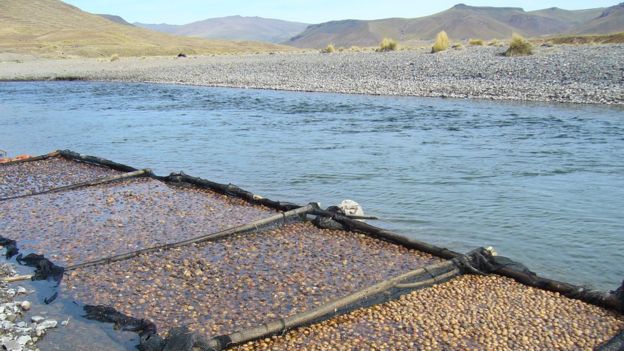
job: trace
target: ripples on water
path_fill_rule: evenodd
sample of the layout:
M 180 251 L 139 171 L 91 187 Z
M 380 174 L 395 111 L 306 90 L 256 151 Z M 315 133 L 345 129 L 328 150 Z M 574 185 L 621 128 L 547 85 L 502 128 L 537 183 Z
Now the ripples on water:
M 615 288 L 624 276 L 624 215 L 624 109 L 607 107 L 389 97 L 356 96 L 138 84 L 54 82 L 45 83 L 0 83 L 0 148 L 19 153 L 41 154 L 59 148 L 68 148 L 140 167 L 150 167 L 161 174 L 180 170 L 217 181 L 236 184 L 272 198 L 300 202 L 319 201 L 329 206 L 349 197 L 363 204 L 366 211 L 385 219 L 377 224 L 419 239 L 463 251 L 479 246 L 493 245 L 501 253 L 526 263 L 529 267 L 548 276 L 605 289 Z

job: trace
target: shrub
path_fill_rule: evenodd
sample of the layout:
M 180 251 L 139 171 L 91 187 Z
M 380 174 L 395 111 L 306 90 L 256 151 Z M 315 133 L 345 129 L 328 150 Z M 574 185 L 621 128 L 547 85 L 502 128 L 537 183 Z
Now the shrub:
M 438 33 L 436 37 L 436 40 L 432 48 L 432 53 L 435 53 L 447 50 L 448 49 L 450 44 L 448 36 L 446 32 L 442 31 L 443 32 Z
M 475 46 L 482 46 L 484 45 L 484 41 L 481 39 L 470 39 L 469 42 L 470 45 Z
M 497 47 L 501 45 L 501 43 L 496 39 L 491 40 L 488 44 L 488 46 L 497 46 Z
M 456 50 L 461 50 L 465 47 L 460 43 L 455 43 L 457 44 L 452 45 L 452 48 Z
M 113 62 L 119 60 L 119 55 L 117 54 L 113 54 L 110 58 L 110 62 Z
M 328 44 L 326 48 L 321 50 L 321 53 L 334 53 L 336 51 L 335 46 L 331 43 L 329 44 Z
M 521 36 L 517 34 L 513 34 L 512 37 L 509 48 L 507 50 L 504 55 L 509 57 L 520 56 L 527 56 L 533 54 L 533 48 L 531 44 Z
M 380 52 L 384 52 L 393 51 L 397 50 L 398 46 L 398 43 L 394 40 L 389 38 L 385 38 L 381 41 L 379 49 L 376 51 Z

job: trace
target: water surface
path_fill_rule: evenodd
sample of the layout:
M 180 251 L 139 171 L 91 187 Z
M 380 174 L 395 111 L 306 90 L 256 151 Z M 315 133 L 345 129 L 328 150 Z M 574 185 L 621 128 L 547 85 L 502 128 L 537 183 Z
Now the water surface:
M 235 184 L 270 198 L 305 203 L 318 200 L 327 207 L 348 198 L 362 203 L 366 212 L 383 218 L 379 225 L 418 239 L 463 251 L 489 245 L 546 276 L 607 290 L 615 288 L 624 277 L 624 168 L 624 109 L 615 107 L 434 99 L 410 97 L 380 97 L 139 84 L 65 82 L 0 83 L 0 148 L 15 153 L 41 154 L 63 147 L 140 167 L 150 167 L 161 175 L 180 170 L 216 181 Z

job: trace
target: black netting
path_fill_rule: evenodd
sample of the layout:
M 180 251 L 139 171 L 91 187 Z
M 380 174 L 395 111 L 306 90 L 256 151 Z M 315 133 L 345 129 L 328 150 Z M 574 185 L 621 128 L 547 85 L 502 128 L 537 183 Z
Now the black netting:
M 621 331 L 621 332 L 609 341 L 606 343 L 597 348 L 596 351 L 624 351 L 624 331 Z
M 16 259 L 20 264 L 36 268 L 31 280 L 52 280 L 58 283 L 61 281 L 64 273 L 64 268 L 56 265 L 42 255 L 34 254 L 29 254 L 23 257 L 21 253 Z
M 0 237 L 0 245 L 4 247 L 5 249 L 5 255 L 7 259 L 8 259 L 16 255 L 19 251 L 17 247 L 16 241 L 11 239 L 5 238 L 1 236 Z
M 85 318 L 107 323 L 113 323 L 116 329 L 135 332 L 142 336 L 150 335 L 154 335 L 158 332 L 154 323 L 144 319 L 139 319 L 127 316 L 108 306 L 96 306 L 86 305 L 84 309 L 86 313 Z
M 489 274 L 505 268 L 514 270 L 530 276 L 537 277 L 537 275 L 522 264 L 502 256 L 494 256 L 487 250 L 483 248 L 479 248 L 470 252 L 469 254 L 457 257 L 454 260 L 457 266 L 461 269 L 463 273 L 474 274 Z
M 623 305 L 624 305 L 624 281 L 623 281 L 621 286 L 617 289 L 616 290 L 611 292 L 613 294 L 620 300 Z
M 330 217 L 318 216 L 314 218 L 313 223 L 315 226 L 321 229 L 336 230 L 343 230 L 345 229 L 344 225 Z

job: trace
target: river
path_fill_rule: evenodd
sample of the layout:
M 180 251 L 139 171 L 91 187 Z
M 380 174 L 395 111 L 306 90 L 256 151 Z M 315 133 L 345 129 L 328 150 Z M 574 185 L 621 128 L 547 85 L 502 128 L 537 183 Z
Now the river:
M 13 153 L 41 154 L 57 149 L 71 149 L 139 167 L 150 167 L 160 175 L 179 170 L 223 183 L 232 183 L 272 199 L 305 203 L 313 201 L 329 206 L 349 198 L 362 204 L 366 213 L 382 218 L 375 224 L 424 241 L 462 251 L 481 246 L 493 246 L 501 254 L 525 263 L 529 268 L 545 276 L 608 290 L 617 287 L 624 277 L 624 119 L 624 109 L 616 107 L 400 97 L 387 97 L 233 89 L 164 85 L 86 82 L 30 82 L 22 83 L 0 83 L 0 148 Z

